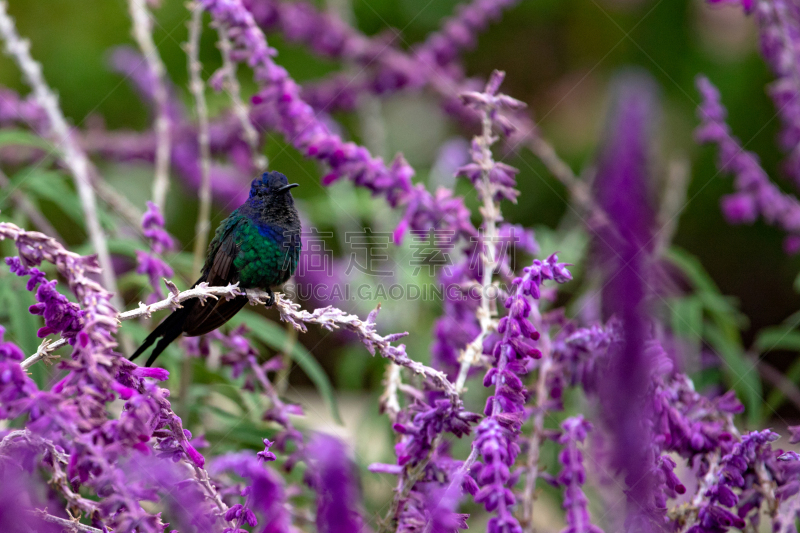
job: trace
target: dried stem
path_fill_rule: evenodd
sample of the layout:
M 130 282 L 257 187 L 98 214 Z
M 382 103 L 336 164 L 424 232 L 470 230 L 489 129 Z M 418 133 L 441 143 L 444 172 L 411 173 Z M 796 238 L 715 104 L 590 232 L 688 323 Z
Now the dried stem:
M 190 3 L 191 15 L 191 20 L 189 24 L 189 39 L 186 47 L 190 80 L 189 86 L 194 98 L 198 122 L 198 142 L 200 150 L 201 182 L 198 195 L 199 201 L 199 210 L 195 233 L 193 260 L 193 270 L 196 274 L 201 270 L 210 230 L 211 190 L 210 170 L 211 160 L 209 141 L 209 123 L 208 112 L 204 92 L 204 84 L 201 77 L 202 65 L 199 60 L 199 43 L 202 30 L 202 23 L 203 7 L 198 3 Z
M 386 368 L 384 382 L 385 389 L 379 400 L 380 408 L 382 412 L 386 413 L 392 423 L 394 423 L 401 408 L 398 397 L 398 390 L 402 384 L 400 367 L 394 363 L 390 363 Z
M 535 498 L 535 487 L 539 471 L 538 467 L 541 445 L 544 439 L 544 421 L 546 412 L 544 406 L 548 399 L 548 392 L 547 383 L 548 375 L 553 366 L 551 341 L 550 336 L 542 324 L 541 317 L 537 305 L 532 305 L 532 311 L 534 326 L 542 333 L 538 343 L 538 347 L 542 354 L 539 364 L 536 386 L 536 410 L 533 419 L 533 428 L 530 438 L 527 458 L 524 494 L 522 498 L 523 505 L 522 514 L 522 525 L 526 533 L 533 533 L 534 529 L 533 515 Z
M 719 475 L 720 460 L 719 453 L 715 452 L 708 455 L 708 466 L 706 474 L 699 481 L 695 495 L 689 505 L 679 509 L 683 516 L 678 517 L 682 526 L 679 531 L 687 533 L 696 522 L 698 510 L 701 506 L 706 495 L 710 489 L 718 479 Z
M 463 390 L 470 368 L 478 362 L 483 349 L 483 341 L 497 326 L 495 315 L 497 314 L 495 298 L 491 298 L 492 277 L 497 266 L 496 243 L 498 238 L 497 225 L 503 218 L 496 198 L 496 192 L 489 175 L 494 163 L 491 147 L 496 138 L 492 134 L 493 124 L 488 112 L 483 112 L 482 135 L 476 139 L 482 151 L 481 160 L 481 181 L 476 186 L 483 202 L 480 211 L 483 217 L 483 233 L 481 256 L 482 261 L 481 300 L 477 315 L 481 329 L 479 334 L 465 349 L 461 356 L 461 362 L 455 388 L 459 393 Z
M 392 342 L 407 335 L 407 333 L 380 336 L 375 329 L 375 319 L 380 309 L 380 305 L 363 321 L 357 317 L 332 306 L 317 309 L 312 312 L 301 310 L 299 305 L 284 298 L 282 294 L 276 292 L 274 305 L 280 313 L 281 319 L 293 325 L 298 331 L 306 332 L 306 324 L 315 324 L 329 330 L 342 328 L 356 334 L 371 354 L 380 353 L 381 356 L 430 380 L 431 384 L 444 392 L 454 405 L 461 405 L 461 400 L 455 387 L 444 373 L 409 358 L 405 351 L 405 345 L 393 346 Z M 246 292 L 252 304 L 264 303 L 268 295 L 263 291 L 248 289 Z
M 268 163 L 266 157 L 260 153 L 259 142 L 259 136 L 250 120 L 248 107 L 241 98 L 241 88 L 237 76 L 237 67 L 231 56 L 232 44 L 228 35 L 228 28 L 220 23 L 217 27 L 219 38 L 218 44 L 223 62 L 224 79 L 223 86 L 230 97 L 233 105 L 233 110 L 240 122 L 245 139 L 250 148 L 253 165 L 260 172 L 266 170 Z
M 155 173 L 152 196 L 154 202 L 163 213 L 169 184 L 169 173 L 171 144 L 170 133 L 170 123 L 168 114 L 169 96 L 164 80 L 166 71 L 152 37 L 152 21 L 145 0 L 128 0 L 129 11 L 133 22 L 133 35 L 143 55 L 152 76 L 153 94 L 156 110 L 155 128 L 156 138 L 156 150 Z
M 677 229 L 680 214 L 685 206 L 686 196 L 690 173 L 690 166 L 688 160 L 684 158 L 678 158 L 671 161 L 668 168 L 665 185 L 663 191 L 663 195 L 658 214 L 658 222 L 660 229 L 658 233 L 655 257 L 659 257 L 669 246 Z
M 461 401 L 456 389 L 444 373 L 409 358 L 405 351 L 405 345 L 393 346 L 392 342 L 407 335 L 407 333 L 384 335 L 377 334 L 375 320 L 380 306 L 370 314 L 366 320 L 362 320 L 358 317 L 331 306 L 316 309 L 312 312 L 300 309 L 300 305 L 287 299 L 280 293 L 274 293 L 274 306 L 278 311 L 282 319 L 301 332 L 307 331 L 306 324 L 315 324 L 329 330 L 342 328 L 356 334 L 371 354 L 377 353 L 393 362 L 429 379 L 433 385 L 442 390 L 455 405 L 460 405 Z M 149 318 L 155 312 L 163 310 L 174 310 L 181 307 L 180 302 L 197 297 L 204 303 L 209 297 L 215 300 L 221 297 L 230 299 L 243 294 L 249 297 L 251 305 L 264 305 L 268 300 L 270 295 L 264 291 L 256 289 L 239 290 L 238 283 L 213 288 L 205 282 L 180 293 L 174 283 L 164 280 L 171 292 L 167 298 L 149 305 L 140 302 L 138 308 L 116 315 L 119 322 L 141 317 Z M 67 343 L 61 340 L 48 345 L 43 345 L 38 352 L 22 364 L 32 361 L 22 368 L 27 368 L 57 348 Z
M 61 518 L 49 514 L 45 511 L 47 510 L 38 509 L 30 511 L 30 513 L 40 519 L 50 523 L 56 524 L 63 527 L 65 531 L 73 532 L 102 533 L 102 530 L 82 524 L 76 519 L 69 520 Z
M 408 497 L 416 482 L 421 479 L 433 455 L 443 440 L 443 436 L 440 432 L 433 441 L 430 449 L 426 457 L 412 466 L 407 466 L 400 475 L 398 479 L 398 486 L 395 490 L 395 494 L 391 505 L 384 518 L 379 525 L 378 533 L 391 533 L 393 530 L 394 522 L 401 507 Z
M 131 228 L 141 232 L 141 224 L 142 212 L 117 190 L 101 179 L 95 179 L 94 185 L 98 198 L 102 201 L 117 214 L 123 218 Z
M 32 365 L 41 360 L 49 360 L 52 352 L 66 345 L 67 341 L 63 338 L 52 342 L 48 339 L 44 339 L 37 350 L 37 352 L 23 361 L 20 365 L 24 371 L 32 366 Z M 58 359 L 57 355 L 54 359 Z
M 30 42 L 19 37 L 13 20 L 7 12 L 7 1 L 0 0 L 0 35 L 5 41 L 5 51 L 18 65 L 25 81 L 33 91 L 36 102 L 46 113 L 52 133 L 59 149 L 63 151 L 61 158 L 71 173 L 78 191 L 86 221 L 87 230 L 96 253 L 102 270 L 101 274 L 104 286 L 112 294 L 116 295 L 116 282 L 106 241 L 99 221 L 94 191 L 92 185 L 92 166 L 73 135 L 58 104 L 58 98 L 48 86 L 43 76 L 41 65 L 30 56 Z M 112 304 L 121 309 L 122 303 L 118 296 L 114 296 Z

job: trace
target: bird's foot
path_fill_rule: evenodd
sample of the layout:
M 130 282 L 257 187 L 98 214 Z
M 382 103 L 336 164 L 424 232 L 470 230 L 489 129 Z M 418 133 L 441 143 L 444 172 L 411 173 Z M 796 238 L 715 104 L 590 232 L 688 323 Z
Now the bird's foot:
M 271 307 L 274 305 L 275 301 L 275 297 L 273 292 L 271 288 L 267 288 L 266 291 L 268 295 L 267 302 L 266 300 L 265 306 L 267 307 Z

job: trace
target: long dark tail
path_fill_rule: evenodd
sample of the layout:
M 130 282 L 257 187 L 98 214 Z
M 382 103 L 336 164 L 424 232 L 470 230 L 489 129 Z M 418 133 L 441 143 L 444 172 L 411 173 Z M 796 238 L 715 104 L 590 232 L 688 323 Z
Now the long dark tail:
M 148 336 L 143 343 L 134 353 L 130 358 L 131 361 L 135 359 L 150 347 L 156 340 L 160 338 L 147 361 L 145 366 L 149 367 L 171 342 L 180 336 L 183 331 L 184 325 L 197 300 L 193 299 L 184 303 L 182 308 L 176 310 L 159 324 Z

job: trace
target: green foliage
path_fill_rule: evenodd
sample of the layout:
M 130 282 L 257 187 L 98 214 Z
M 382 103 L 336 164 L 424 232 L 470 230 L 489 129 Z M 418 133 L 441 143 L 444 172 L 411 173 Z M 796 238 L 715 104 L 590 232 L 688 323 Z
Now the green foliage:
M 56 147 L 51 143 L 45 139 L 29 131 L 20 129 L 9 128 L 5 128 L 0 131 L 0 147 L 8 147 L 13 146 L 34 148 L 50 152 L 55 151 Z
M 240 323 L 246 325 L 257 339 L 273 349 L 280 351 L 289 348 L 288 355 L 307 375 L 315 385 L 317 389 L 327 404 L 335 420 L 341 424 L 341 418 L 332 386 L 326 374 L 315 358 L 299 342 L 290 342 L 286 329 L 257 314 L 248 312 L 240 312 L 229 322 L 234 326 Z
M 763 416 L 762 409 L 762 388 L 758 373 L 751 361 L 747 358 L 739 330 L 747 324 L 747 319 L 738 309 L 731 298 L 723 296 L 698 259 L 685 251 L 673 246 L 665 254 L 665 259 L 680 270 L 691 286 L 693 292 L 683 297 L 670 299 L 667 304 L 674 333 L 692 346 L 699 348 L 701 344 L 715 353 L 722 362 L 722 369 L 726 385 L 734 389 L 745 405 L 747 418 L 752 423 L 758 423 Z

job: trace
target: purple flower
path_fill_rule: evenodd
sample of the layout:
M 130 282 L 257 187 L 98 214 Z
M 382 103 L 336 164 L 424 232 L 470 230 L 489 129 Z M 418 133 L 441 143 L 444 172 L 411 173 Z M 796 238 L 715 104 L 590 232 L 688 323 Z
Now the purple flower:
M 151 253 L 136 250 L 138 264 L 137 273 L 146 274 L 154 290 L 154 294 L 157 299 L 164 299 L 164 293 L 160 282 L 161 278 L 168 278 L 173 275 L 173 271 L 166 262 L 162 260 L 159 256 L 174 249 L 174 240 L 164 229 L 165 221 L 157 205 L 149 201 L 147 203 L 148 208 L 142 218 L 142 227 L 144 235 L 150 242 Z
M 124 459 L 150 453 L 150 447 L 144 443 L 155 436 L 158 452 L 162 443 L 173 440 L 180 449 L 179 461 L 186 455 L 197 466 L 202 466 L 203 458 L 191 445 L 178 417 L 174 415 L 166 398 L 169 392 L 133 374 L 137 367 L 116 354 L 117 311 L 110 305 L 110 294 L 89 277 L 100 270 L 95 256 L 82 257 L 65 250 L 56 241 L 36 232 L 26 232 L 9 223 L 0 223 L 0 237 L 15 241 L 23 268 L 30 268 L 48 260 L 55 265 L 82 306 L 85 327 L 77 334 L 72 357 L 60 363 L 67 374 L 48 391 L 36 392 L 32 385 L 19 378 L 19 371 L 11 367 L 10 382 L 21 392 L 29 392 L 26 399 L 9 403 L 18 415 L 27 412 L 30 420 L 27 427 L 33 435 L 59 442 L 65 456 L 62 476 L 75 489 L 84 485 L 98 496 L 98 500 L 72 499 L 71 504 L 93 516 L 97 524 L 121 530 L 132 529 L 132 523 L 143 533 L 159 533 L 164 529 L 159 516 L 151 514 L 141 506 L 140 501 L 154 498 L 154 486 L 133 482 L 123 467 Z M 107 405 L 117 394 L 128 400 L 119 419 L 109 419 Z M 166 377 L 162 373 L 152 377 Z
M 578 444 L 584 442 L 588 432 L 592 430 L 592 425 L 583 419 L 582 415 L 566 419 L 561 425 L 563 432 L 558 442 L 565 447 L 559 454 L 558 459 L 563 467 L 557 478 L 558 483 L 564 487 L 564 497 L 562 505 L 566 512 L 565 522 L 567 526 L 561 533 L 602 533 L 602 529 L 591 523 L 588 508 L 588 500 L 581 487 L 585 482 L 585 471 L 582 452 L 578 448 Z
M 656 89 L 651 79 L 640 75 L 630 75 L 618 81 L 612 113 L 607 128 L 606 143 L 600 154 L 594 186 L 599 204 L 609 218 L 609 225 L 598 229 L 597 245 L 606 279 L 602 292 L 603 307 L 607 314 L 616 316 L 623 322 L 621 343 L 612 346 L 607 377 L 600 382 L 600 395 L 604 419 L 612 435 L 611 466 L 622 472 L 629 487 L 636 486 L 636 490 L 628 491 L 631 512 L 637 514 L 648 511 L 653 501 L 650 458 L 650 436 L 645 422 L 649 418 L 651 361 L 645 346 L 647 321 L 645 301 L 648 275 L 646 269 L 653 216 L 648 200 L 648 158 L 652 125 L 656 119 Z
M 129 46 L 117 46 L 111 50 L 108 59 L 108 64 L 111 69 L 125 76 L 141 94 L 145 101 L 155 105 L 155 89 L 157 81 L 153 73 L 148 67 L 148 63 L 139 51 Z M 185 113 L 180 101 L 176 96 L 174 87 L 170 84 L 166 84 L 168 95 L 166 110 L 168 119 L 172 125 L 177 124 Z M 163 219 L 161 225 L 163 226 Z
M 369 38 L 344 24 L 339 18 L 316 10 L 310 3 L 270 0 L 245 0 L 244 4 L 252 13 L 258 24 L 266 31 L 280 31 L 289 41 L 304 43 L 315 53 L 365 67 L 358 75 L 337 73 L 319 82 L 304 86 L 303 99 L 316 109 L 331 112 L 337 110 L 353 111 L 361 94 L 368 92 L 385 95 L 402 90 L 417 90 L 429 84 L 436 88 L 440 84 L 448 89 L 460 83 L 463 73 L 457 61 L 462 50 L 472 48 L 478 33 L 486 28 L 489 22 L 499 19 L 503 11 L 517 4 L 517 0 L 477 0 L 459 7 L 455 16 L 445 19 L 441 30 L 428 36 L 425 42 L 413 48 L 410 53 L 406 53 L 381 37 Z
M 263 531 L 269 533 L 286 533 L 290 532 L 291 517 L 287 508 L 287 497 L 282 480 L 273 470 L 268 468 L 256 456 L 246 452 L 225 454 L 214 459 L 211 466 L 211 473 L 220 474 L 226 471 L 231 471 L 246 480 L 247 484 L 241 494 L 246 497 L 246 503 L 232 506 L 228 512 L 237 520 L 236 524 L 250 523 L 255 520 L 264 525 Z M 253 513 L 260 515 L 260 519 L 253 517 Z
M 263 441 L 265 448 L 263 451 L 257 453 L 257 457 L 263 461 L 268 462 L 277 460 L 274 453 L 270 451 L 270 447 L 275 443 L 267 439 L 263 439 Z
M 539 253 L 539 246 L 535 238 L 533 230 L 525 228 L 518 224 L 503 223 L 498 230 L 498 238 L 506 250 L 515 249 L 534 256 Z
M 540 287 L 544 280 L 554 280 L 559 283 L 564 283 L 572 278 L 564 263 L 558 263 L 557 255 L 552 255 L 544 261 L 535 260 L 531 267 L 525 267 L 523 276 L 514 280 L 510 295 L 504 304 L 509 313 L 499 321 L 498 332 L 502 337 L 490 351 L 494 363 L 484 377 L 484 387 L 494 386 L 494 394 L 488 398 L 484 412 L 488 416 L 478 425 L 477 436 L 473 445 L 481 454 L 484 464 L 476 479 L 481 488 L 475 496 L 475 501 L 484 505 L 489 512 L 496 512 L 497 516 L 490 519 L 488 527 L 489 532 L 521 531 L 521 527 L 509 510 L 517 500 L 509 487 L 513 485 L 511 469 L 519 452 L 519 446 L 516 441 L 523 421 L 526 392 L 520 376 L 528 372 L 528 361 L 542 356 L 535 344 L 540 335 L 528 319 L 532 309 L 529 298 L 538 299 L 540 295 Z
M 63 530 L 61 526 L 46 522 L 35 514 L 34 510 L 42 510 L 52 515 L 64 515 L 63 509 L 59 514 L 58 504 L 54 499 L 49 502 L 41 497 L 46 493 L 46 485 L 39 477 L 34 459 L 38 451 L 23 443 L 10 443 L 4 447 L 0 460 L 0 530 L 9 533 L 25 533 L 33 531 L 45 533 L 59 533 Z
M 700 533 L 723 532 L 732 527 L 741 529 L 745 527 L 744 519 L 751 509 L 758 509 L 763 495 L 758 491 L 749 489 L 744 477 L 752 478 L 750 484 L 755 480 L 758 463 L 765 463 L 772 458 L 770 443 L 777 439 L 778 435 L 768 430 L 752 432 L 744 436 L 740 442 L 734 445 L 732 451 L 721 459 L 716 481 L 705 492 L 702 506 L 698 509 L 697 523 L 688 529 L 687 533 Z M 723 507 L 736 508 L 740 508 L 736 514 Z M 749 502 L 744 498 L 745 494 L 755 500 Z M 736 490 L 742 490 L 741 495 L 737 494 Z
M 357 483 L 353 476 L 356 468 L 349 459 L 341 442 L 332 437 L 320 434 L 312 439 L 307 447 L 313 470 L 309 471 L 317 494 L 317 507 L 316 526 L 319 533 L 348 533 L 362 530 L 362 521 L 358 511 L 360 497 Z
M 200 186 L 202 176 L 196 127 L 189 123 L 180 100 L 175 97 L 175 88 L 165 79 L 168 93 L 167 116 L 170 122 L 171 146 L 170 163 L 193 191 Z M 96 128 L 87 132 L 84 141 L 88 149 L 115 160 L 143 159 L 149 162 L 154 161 L 157 141 L 153 132 L 140 135 L 129 132 L 111 132 Z M 151 73 L 144 58 L 134 49 L 127 47 L 117 47 L 110 55 L 111 68 L 125 76 L 148 104 L 152 107 L 156 106 Z M 248 178 L 252 171 L 248 157 L 245 167 L 212 161 L 210 172 L 212 193 L 226 202 L 241 204 L 246 197 Z M 227 113 L 209 127 L 210 144 L 214 155 L 225 155 L 238 162 L 235 153 L 240 147 L 250 150 L 241 138 L 241 128 L 239 120 L 234 113 Z
M 21 98 L 19 94 L 12 90 L 7 88 L 0 88 L 0 126 L 9 127 L 17 125 L 31 128 L 35 131 L 43 134 L 48 131 L 50 126 L 46 113 L 38 103 L 36 97 L 32 94 L 25 98 Z
M 430 34 L 423 44 L 414 49 L 414 58 L 428 68 L 445 67 L 450 63 L 457 59 L 462 49 L 470 49 L 474 47 L 477 34 L 485 29 L 490 22 L 497 20 L 502 16 L 503 11 L 516 5 L 519 0 L 475 0 L 468 4 L 459 5 L 455 16 L 446 19 L 440 31 Z
M 69 301 L 66 297 L 58 292 L 55 288 L 57 281 L 47 281 L 45 274 L 36 268 L 25 268 L 21 263 L 19 258 L 6 258 L 5 260 L 11 271 L 19 276 L 30 276 L 27 285 L 27 289 L 32 292 L 39 284 L 36 294 L 37 304 L 30 306 L 29 313 L 36 315 L 43 316 L 45 320 L 45 326 L 38 330 L 37 336 L 42 338 L 55 333 L 59 333 L 73 345 L 78 334 L 83 326 L 82 320 L 83 314 L 78 305 Z
M 791 1 L 775 0 L 770 2 L 759 2 L 754 12 L 758 27 L 762 55 L 775 74 L 777 79 L 768 86 L 768 91 L 773 100 L 776 110 L 784 126 L 779 136 L 780 144 L 789 153 L 783 166 L 784 171 L 800 186 L 800 150 L 797 145 L 800 141 L 800 82 L 796 74 L 796 65 L 800 59 L 798 52 L 800 45 L 800 6 Z M 752 0 L 746 8 L 747 12 L 752 9 Z
M 434 343 L 432 347 L 432 358 L 433 366 L 446 372 L 451 376 L 457 373 L 459 366 L 459 354 L 480 332 L 480 326 L 476 317 L 476 312 L 480 304 L 480 294 L 459 287 L 467 287 L 472 283 L 477 282 L 479 271 L 471 263 L 476 262 L 466 252 L 459 262 L 442 270 L 439 275 L 440 285 L 445 288 L 443 302 L 443 312 L 441 317 L 437 319 L 434 325 Z
M 747 194 L 733 194 L 722 197 L 721 206 L 723 213 L 728 221 L 733 224 L 741 223 L 748 224 L 752 224 L 756 219 L 758 215 L 757 207 L 752 196 Z
M 737 138 L 732 135 L 729 127 L 726 123 L 726 109 L 721 105 L 719 92 L 707 78 L 701 77 L 696 81 L 703 100 L 697 112 L 701 122 L 695 133 L 698 143 L 714 143 L 719 147 L 718 166 L 721 170 L 735 174 L 734 185 L 738 193 L 723 199 L 723 211 L 730 221 L 735 223 L 750 222 L 759 214 L 766 222 L 781 228 L 789 233 L 786 239 L 791 239 L 800 232 L 800 203 L 795 197 L 783 193 L 770 179 L 759 163 L 756 155 L 743 149 Z M 796 246 L 788 245 L 786 250 L 792 250 Z
M 399 465 L 415 464 L 424 459 L 431 449 L 434 438 L 440 433 L 448 432 L 460 437 L 470 433 L 470 427 L 479 417 L 475 414 L 467 412 L 453 406 L 450 400 L 438 399 L 429 404 L 418 399 L 411 404 L 408 409 L 402 411 L 397 421 L 392 428 L 403 436 L 395 447 Z
M 432 452 L 431 458 L 420 477 L 413 486 L 397 517 L 396 533 L 417 533 L 429 526 L 433 532 L 451 533 L 457 529 L 468 529 L 466 522 L 469 515 L 456 512 L 461 491 L 477 494 L 477 485 L 470 474 L 462 470 L 463 463 L 450 457 L 448 442 L 444 442 Z M 402 468 L 394 474 L 402 474 Z M 389 473 L 385 467 L 380 470 Z M 370 471 L 377 471 L 370 466 Z
M 6 330 L 0 325 L 0 419 L 7 420 L 13 419 L 29 410 L 39 391 L 35 383 L 21 367 L 19 363 L 26 357 L 18 346 L 11 342 L 2 340 Z

